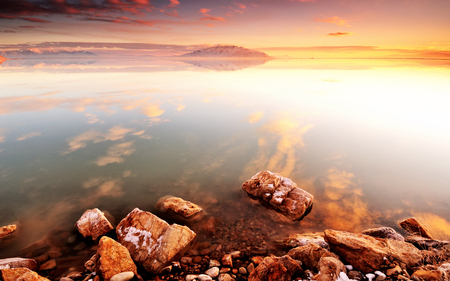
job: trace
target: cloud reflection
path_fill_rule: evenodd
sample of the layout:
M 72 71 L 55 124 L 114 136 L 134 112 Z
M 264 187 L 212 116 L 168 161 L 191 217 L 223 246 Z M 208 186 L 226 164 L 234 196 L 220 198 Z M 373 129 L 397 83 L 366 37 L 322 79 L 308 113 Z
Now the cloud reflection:
M 124 157 L 122 156 L 128 156 L 132 154 L 135 150 L 135 149 L 131 147 L 133 146 L 133 142 L 124 142 L 126 143 L 122 143 L 110 146 L 107 150 L 107 154 L 108 155 L 99 157 L 95 162 L 98 166 L 104 166 L 108 164 L 115 163 L 123 163 L 124 161 Z
M 17 141 L 23 141 L 23 140 L 39 136 L 43 135 L 42 134 L 42 132 L 30 132 L 32 133 L 25 134 L 18 138 L 17 137 Z

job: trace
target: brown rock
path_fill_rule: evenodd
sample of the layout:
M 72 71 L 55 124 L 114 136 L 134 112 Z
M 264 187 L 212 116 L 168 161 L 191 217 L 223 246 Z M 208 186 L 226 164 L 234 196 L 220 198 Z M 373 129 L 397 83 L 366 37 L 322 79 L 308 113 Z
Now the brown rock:
M 339 259 L 337 255 L 315 244 L 312 243 L 307 245 L 291 249 L 287 254 L 291 257 L 296 260 L 300 260 L 302 262 L 304 269 L 308 269 L 318 271 L 319 269 L 318 263 L 322 257 L 333 257 Z
M 385 259 L 392 259 L 404 263 L 409 267 L 417 266 L 423 259 L 421 252 L 410 243 L 388 239 L 376 238 L 362 234 L 358 234 L 341 231 L 329 230 L 325 230 L 325 241 L 329 244 L 332 251 L 340 256 L 357 269 L 366 273 L 372 272 L 376 270 L 380 270 L 383 264 Z
M 37 268 L 37 264 L 35 260 L 34 259 L 22 258 L 7 258 L 5 259 L 0 259 L 0 268 L 17 268 L 24 267 L 33 270 Z
M 89 261 L 96 264 L 95 271 L 100 272 L 104 280 L 107 281 L 111 279 L 115 275 L 119 273 L 130 271 L 134 273 L 140 280 L 141 278 L 137 273 L 137 269 L 127 249 L 123 246 L 117 242 L 107 236 L 103 236 L 100 240 L 98 249 L 97 254 Z M 87 268 L 90 270 L 92 268 Z
M 0 227 L 0 239 L 4 238 L 10 235 L 17 229 L 17 225 L 8 225 L 6 226 Z
M 401 274 L 402 272 L 402 270 L 400 266 L 397 265 L 393 268 L 391 268 L 386 271 L 386 275 L 389 276 L 395 275 L 397 274 Z
M 39 271 L 51 270 L 52 269 L 56 268 L 57 265 L 56 260 L 52 259 L 53 260 L 50 260 L 46 262 L 39 267 Z
M 405 241 L 405 238 L 400 234 L 396 232 L 393 228 L 387 227 L 379 227 L 381 228 L 376 228 L 368 229 L 363 231 L 362 234 L 368 235 L 373 237 L 380 238 L 391 239 L 401 241 Z
M 228 267 L 233 267 L 232 256 L 229 254 L 225 254 L 224 256 L 223 254 L 221 261 L 222 261 L 222 265 Z
M 417 280 L 436 281 L 443 281 L 444 279 L 444 272 L 439 270 L 430 270 L 419 269 L 412 274 L 412 279 Z
M 419 222 L 416 218 L 412 217 L 399 222 L 400 227 L 401 227 L 409 233 L 413 235 L 415 235 L 431 239 L 433 239 L 432 235 L 430 234 L 428 229 Z
M 326 281 L 333 281 L 337 280 L 340 276 L 340 273 L 343 272 L 346 274 L 346 268 L 344 264 L 338 259 L 331 257 L 322 257 L 319 262 L 318 264 L 320 272 L 320 277 L 315 280 Z
M 157 205 L 156 203 L 156 208 L 161 211 L 171 211 L 185 219 L 194 220 L 198 220 L 202 218 L 204 214 L 203 209 L 199 206 L 191 202 L 182 199 L 182 198 L 170 196 L 164 196 L 158 200 Z
M 144 267 L 148 272 L 157 273 L 166 266 L 173 260 L 177 259 L 185 253 L 193 242 L 197 235 L 187 227 L 175 224 L 171 225 L 149 212 L 142 211 L 136 208 L 126 216 L 119 224 L 116 231 L 119 242 L 128 249 L 133 259 Z
M 409 236 L 404 239 L 408 242 L 414 244 L 417 248 L 421 249 L 436 248 L 441 248 L 445 246 L 450 244 L 450 242 L 448 241 L 444 241 L 432 239 L 427 238 L 418 236 Z
M 27 268 L 6 268 L 0 270 L 2 279 L 0 280 L 7 281 L 14 281 L 22 275 L 28 272 L 31 272 L 31 270 Z
M 328 249 L 329 249 L 329 245 L 325 242 L 323 233 L 304 233 L 302 234 L 290 234 L 288 238 L 284 239 L 284 241 L 283 241 L 286 246 L 294 248 L 295 247 L 305 246 L 306 245 L 312 243 L 316 244 L 323 248 Z
M 264 258 L 263 262 L 258 265 L 255 269 L 250 275 L 248 279 L 250 281 L 287 281 L 291 281 L 293 276 L 298 274 L 302 271 L 299 265 L 290 256 L 286 255 L 281 257 L 268 257 Z
M 297 186 L 293 181 L 278 174 L 267 171 L 261 171 L 255 175 L 249 180 L 243 183 L 242 187 L 250 197 L 258 199 L 263 205 L 271 207 L 291 220 L 299 220 L 309 213 L 312 207 L 313 199 L 313 195 L 297 187 Z
M 39 275 L 35 272 L 33 270 L 22 275 L 15 280 L 18 281 L 50 281 L 50 280 Z
M 84 237 L 91 236 L 94 241 L 99 237 L 105 234 L 114 229 L 112 225 L 105 216 L 99 209 L 95 208 L 95 209 L 85 211 L 79 220 L 77 221 L 76 226 L 78 230 Z

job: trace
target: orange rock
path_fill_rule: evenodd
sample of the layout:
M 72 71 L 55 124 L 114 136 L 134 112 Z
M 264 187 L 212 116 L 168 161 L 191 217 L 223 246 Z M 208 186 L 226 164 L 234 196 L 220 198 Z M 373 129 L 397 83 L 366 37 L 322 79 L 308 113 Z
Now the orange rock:
M 346 267 L 345 266 L 339 259 L 331 257 L 322 257 L 319 262 L 318 264 L 320 273 L 320 278 L 319 278 L 315 280 L 326 281 L 333 281 L 337 280 L 340 276 L 341 271 L 342 272 L 347 273 Z
M 420 269 L 416 271 L 411 276 L 413 280 L 421 280 L 434 281 L 438 281 L 447 280 L 445 279 L 444 278 L 444 272 L 440 270 L 428 270 Z
M 315 244 L 312 243 L 307 245 L 291 249 L 287 254 L 291 257 L 296 260 L 300 260 L 305 268 L 303 269 L 308 269 L 318 271 L 319 267 L 318 263 L 322 257 L 333 257 L 339 259 L 337 255 Z
M 12 234 L 17 228 L 17 226 L 15 225 L 9 225 L 1 227 L 0 228 L 0 239 L 4 238 Z
M 3 281 L 14 281 L 22 275 L 28 272 L 31 272 L 31 270 L 27 268 L 6 268 L 1 270 L 1 276 Z
M 50 280 L 41 276 L 35 272 L 33 270 L 22 275 L 15 280 L 18 281 L 50 281 Z
M 56 268 L 57 265 L 56 260 L 52 259 L 53 260 L 49 260 L 40 266 L 38 271 L 42 271 L 49 270 Z
M 413 235 L 415 235 L 431 239 L 433 239 L 433 238 L 428 229 L 417 220 L 416 218 L 412 217 L 399 222 L 400 227 L 401 227 L 409 233 Z
M 161 211 L 172 211 L 180 216 L 185 219 L 194 220 L 198 220 L 202 218 L 204 214 L 203 209 L 199 206 L 191 202 L 190 202 L 178 197 L 166 196 L 159 199 L 156 205 L 156 208 Z
M 144 267 L 148 272 L 157 273 L 170 263 L 172 260 L 177 259 L 185 253 L 193 242 L 196 236 L 194 232 L 187 227 L 175 224 L 171 225 L 149 212 L 142 211 L 136 208 L 126 216 L 119 224 L 116 229 L 118 241 L 128 249 L 133 259 Z
M 79 220 L 77 221 L 76 226 L 78 230 L 84 237 L 91 236 L 94 241 L 100 236 L 104 235 L 110 231 L 114 229 L 112 225 L 105 216 L 99 209 L 95 208 L 95 209 L 85 211 Z
M 249 276 L 248 280 L 251 281 L 277 280 L 278 281 L 291 281 L 293 276 L 302 272 L 301 267 L 289 256 L 286 255 L 281 257 L 268 257 L 264 258 L 263 262 L 258 265 Z

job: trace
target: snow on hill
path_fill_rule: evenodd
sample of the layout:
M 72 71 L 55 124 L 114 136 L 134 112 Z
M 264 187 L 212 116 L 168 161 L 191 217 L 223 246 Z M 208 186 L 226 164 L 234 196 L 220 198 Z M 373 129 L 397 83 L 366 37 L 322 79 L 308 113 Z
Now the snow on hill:
M 271 58 L 266 53 L 237 46 L 228 45 L 226 46 L 217 46 L 195 51 L 188 53 L 182 55 L 182 57 L 194 57 L 217 58 Z

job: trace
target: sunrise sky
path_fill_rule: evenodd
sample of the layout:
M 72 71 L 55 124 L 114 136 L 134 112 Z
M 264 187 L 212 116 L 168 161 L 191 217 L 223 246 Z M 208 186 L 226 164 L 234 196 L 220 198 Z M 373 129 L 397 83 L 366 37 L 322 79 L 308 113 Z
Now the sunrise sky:
M 232 44 L 262 50 L 271 55 L 281 55 L 285 52 L 299 51 L 313 51 L 320 47 L 334 48 L 344 46 L 352 46 L 351 52 L 378 50 L 402 50 L 420 54 L 430 51 L 448 58 L 450 49 L 450 1 L 446 0 L 240 0 L 234 1 L 224 0 L 63 0 L 0 0 L 0 48 L 4 50 L 11 47 L 26 48 L 33 44 L 47 42 L 131 43 L 174 45 Z

